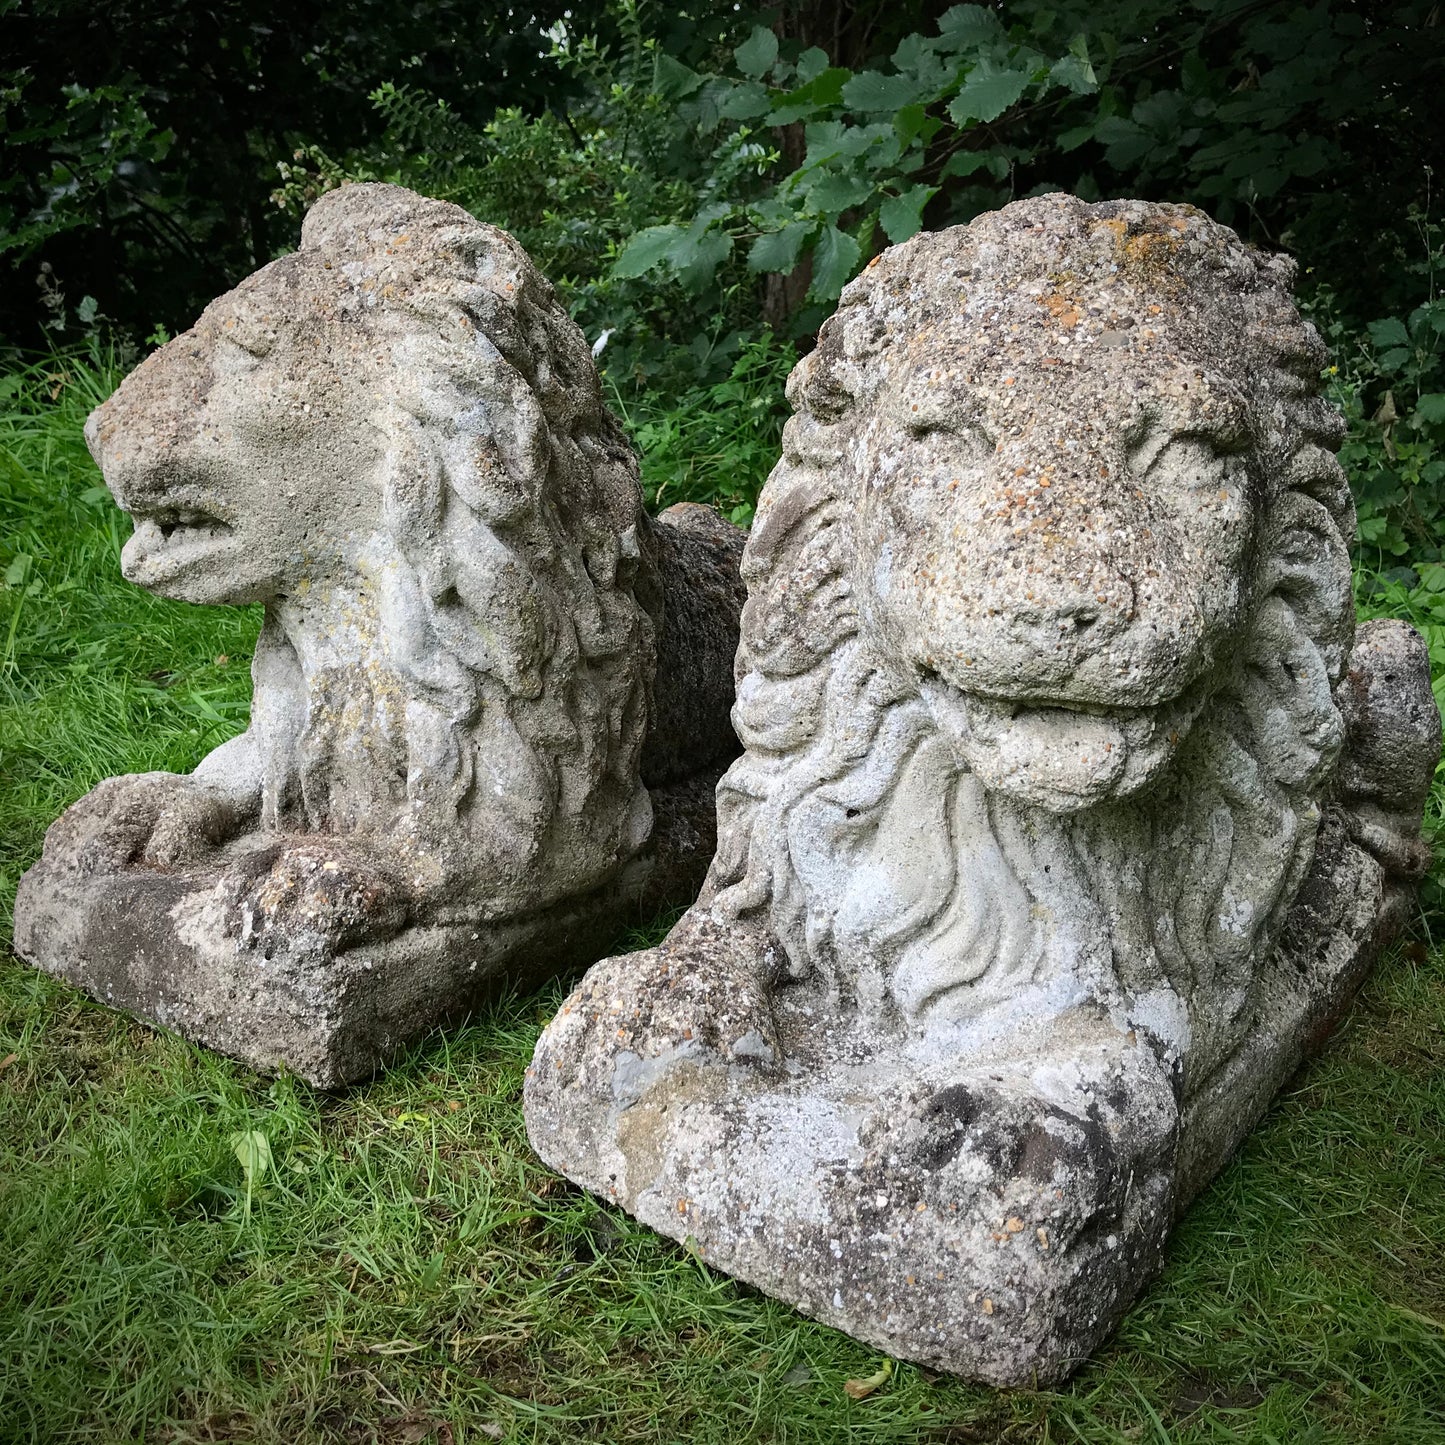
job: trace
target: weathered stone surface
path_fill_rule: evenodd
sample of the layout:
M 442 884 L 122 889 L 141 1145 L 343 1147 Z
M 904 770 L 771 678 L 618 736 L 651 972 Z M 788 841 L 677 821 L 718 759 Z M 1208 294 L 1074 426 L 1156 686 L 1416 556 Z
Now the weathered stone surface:
M 603 398 L 586 341 L 515 240 L 458 209 L 391 186 L 360 185 L 325 195 L 308 214 L 300 251 L 269 265 L 208 308 L 194 328 L 150 357 L 91 418 L 86 435 L 115 497 L 137 524 L 121 560 L 127 578 L 164 595 L 202 603 L 265 602 L 250 730 L 210 754 L 192 774 L 111 778 L 57 820 L 17 899 L 16 951 L 97 995 L 266 1069 L 282 1065 L 323 1086 L 369 1074 L 392 1050 L 506 980 L 531 980 L 602 953 L 621 927 L 694 895 L 714 850 L 713 784 L 738 748 L 727 723 L 739 610 L 742 533 L 695 507 L 675 508 L 653 524 L 642 509 L 635 457 Z
M 1405 909 L 1426 855 L 1418 830 L 1441 735 L 1422 643 L 1398 623 L 1354 628 L 1347 543 L 1355 516 L 1335 450 L 1343 429 L 1317 391 L 1323 348 L 1292 306 L 1289 262 L 1255 252 L 1194 209 L 1050 196 L 891 249 L 854 283 L 788 386 L 795 410 L 748 543 L 735 724 L 746 749 L 719 784 L 719 851 L 700 899 L 659 949 L 596 964 L 542 1035 L 526 1088 L 528 1134 L 543 1159 L 721 1267 L 892 1353 L 997 1384 L 1059 1381 L 1101 1341 L 1157 1265 L 1171 1221 L 1220 1166 L 1309 1045 L 1326 1032 Z

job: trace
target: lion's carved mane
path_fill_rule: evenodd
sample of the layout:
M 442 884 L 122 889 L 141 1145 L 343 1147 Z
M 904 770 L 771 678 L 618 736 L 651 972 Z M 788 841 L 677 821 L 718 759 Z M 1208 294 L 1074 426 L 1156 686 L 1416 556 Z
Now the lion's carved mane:
M 1316 393 L 1323 348 L 1290 301 L 1290 263 L 1258 253 L 1190 209 L 1047 197 L 896 248 L 845 291 L 841 308 L 788 383 L 795 411 L 744 557 L 748 587 L 734 724 L 746 750 L 721 783 L 713 907 L 733 917 L 764 909 L 792 973 L 908 1025 L 973 1016 L 1031 980 L 1154 1008 L 1162 1031 L 1189 1038 L 1191 1079 L 1204 1078 L 1249 1024 L 1252 977 L 1311 861 L 1322 799 L 1343 735 L 1334 697 L 1354 636 L 1347 549 L 1354 509 L 1336 459 L 1341 423 Z M 1011 394 L 1036 338 L 1055 397 L 1088 412 L 1095 396 L 1138 395 L 1128 426 L 1143 427 L 1161 371 L 1197 378 L 1231 415 L 1246 509 L 1237 622 L 1227 646 L 1197 646 L 1185 686 L 1126 715 L 1139 737 L 1139 776 L 1085 805 L 1054 803 L 983 778 L 961 758 L 939 716 L 928 638 L 904 634 L 883 611 L 878 574 L 859 559 L 865 516 L 885 515 L 877 495 L 921 484 L 924 428 L 908 415 L 889 432 L 888 412 L 906 366 L 995 390 L 976 420 L 996 457 L 1030 423 Z M 1012 537 L 994 609 L 1033 607 L 1030 577 L 1080 563 L 1030 505 Z M 1048 709 L 1051 697 L 1036 690 L 998 707 Z M 968 534 L 942 540 L 966 556 Z M 1006 231 L 1043 238 L 1010 246 Z M 1156 568 L 1174 566 L 1158 542 Z

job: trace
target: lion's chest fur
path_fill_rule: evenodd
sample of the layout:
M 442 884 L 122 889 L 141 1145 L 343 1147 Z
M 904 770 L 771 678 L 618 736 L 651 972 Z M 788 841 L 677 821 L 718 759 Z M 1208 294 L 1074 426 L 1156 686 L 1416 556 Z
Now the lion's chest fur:
M 262 784 L 263 821 L 270 827 L 339 833 L 383 833 L 398 824 L 407 807 L 407 731 L 408 689 L 388 659 L 374 611 L 363 592 L 337 588 L 318 599 L 321 607 L 287 601 L 271 608 L 257 646 L 253 711 L 264 772 Z

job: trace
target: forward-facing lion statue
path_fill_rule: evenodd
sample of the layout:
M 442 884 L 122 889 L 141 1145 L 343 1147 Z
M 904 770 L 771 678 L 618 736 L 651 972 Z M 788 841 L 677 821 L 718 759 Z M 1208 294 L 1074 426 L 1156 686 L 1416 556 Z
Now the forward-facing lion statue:
M 476 975 L 533 972 L 599 951 L 619 925 L 691 896 L 711 855 L 711 786 L 736 748 L 728 724 L 742 534 L 700 508 L 677 508 L 656 524 L 643 511 L 634 454 L 605 404 L 587 342 L 521 248 L 502 231 L 397 187 L 364 184 L 325 195 L 308 214 L 299 252 L 272 263 L 208 308 L 195 327 L 151 356 L 91 418 L 86 435 L 112 493 L 136 523 L 121 564 L 131 582 L 191 603 L 264 603 L 250 728 L 185 775 L 151 774 L 109 780 L 53 827 L 42 863 L 21 890 L 17 936 L 23 954 L 118 1001 L 263 1064 L 283 1062 L 326 1083 L 368 1069 L 394 1044 L 473 998 Z M 332 984 L 360 969 L 375 977 L 347 982 L 348 1003 L 331 1000 Z M 131 895 L 160 881 L 160 894 L 138 910 Z
M 886 251 L 853 285 L 788 384 L 795 411 L 749 538 L 734 725 L 745 750 L 719 784 L 719 850 L 701 900 L 655 953 L 599 963 L 542 1036 L 528 1086 L 528 1130 L 542 1157 L 733 1272 L 890 1351 L 998 1382 L 1058 1379 L 1092 1349 L 1153 1267 L 1172 1216 L 1220 1165 L 1315 1034 L 1342 1007 L 1427 859 L 1418 828 L 1441 733 L 1422 642 L 1400 623 L 1355 636 L 1349 553 L 1354 507 L 1335 453 L 1343 426 L 1318 391 L 1325 351 L 1290 299 L 1291 262 L 1257 252 L 1194 209 L 1046 196 Z

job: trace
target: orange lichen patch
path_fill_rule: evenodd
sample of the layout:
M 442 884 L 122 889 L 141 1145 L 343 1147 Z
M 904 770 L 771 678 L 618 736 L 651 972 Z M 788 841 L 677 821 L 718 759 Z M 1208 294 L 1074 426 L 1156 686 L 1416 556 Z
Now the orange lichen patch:
M 1040 303 L 1049 313 L 1051 318 L 1070 330 L 1077 325 L 1081 318 L 1077 302 L 1058 290 L 1041 299 Z

